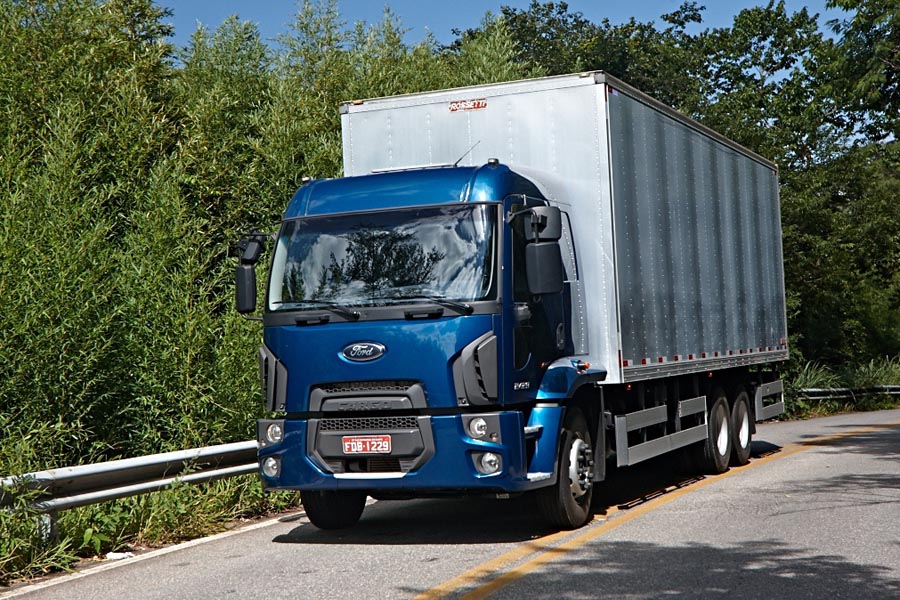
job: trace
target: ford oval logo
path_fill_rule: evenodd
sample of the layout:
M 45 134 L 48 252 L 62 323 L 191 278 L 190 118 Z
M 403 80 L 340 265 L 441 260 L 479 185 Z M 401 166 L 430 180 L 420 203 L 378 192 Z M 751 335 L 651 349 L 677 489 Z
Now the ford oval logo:
M 379 343 L 371 342 L 356 342 L 343 348 L 342 352 L 343 356 L 349 360 L 360 362 L 372 361 L 382 356 L 386 350 L 385 346 Z

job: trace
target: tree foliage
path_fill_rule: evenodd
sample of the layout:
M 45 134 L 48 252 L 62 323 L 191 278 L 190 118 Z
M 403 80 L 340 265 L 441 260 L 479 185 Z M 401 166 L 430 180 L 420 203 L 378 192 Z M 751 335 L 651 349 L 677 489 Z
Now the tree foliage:
M 828 93 L 841 100 L 855 118 L 854 122 L 865 137 L 872 140 L 900 139 L 900 4 L 893 0 L 829 0 L 829 8 L 839 8 L 848 13 L 846 18 L 831 20 L 830 25 L 838 38 L 829 57 L 829 74 L 832 78 L 825 84 Z

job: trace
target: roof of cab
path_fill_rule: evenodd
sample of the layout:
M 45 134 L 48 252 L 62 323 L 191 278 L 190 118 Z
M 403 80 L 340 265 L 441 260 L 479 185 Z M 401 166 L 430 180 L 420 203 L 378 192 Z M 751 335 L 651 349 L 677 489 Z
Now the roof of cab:
M 285 212 L 284 219 L 308 216 L 462 202 L 500 201 L 509 194 L 524 194 L 540 196 L 540 192 L 530 181 L 498 162 L 475 167 L 433 167 L 402 170 L 335 179 L 314 180 L 298 189 Z

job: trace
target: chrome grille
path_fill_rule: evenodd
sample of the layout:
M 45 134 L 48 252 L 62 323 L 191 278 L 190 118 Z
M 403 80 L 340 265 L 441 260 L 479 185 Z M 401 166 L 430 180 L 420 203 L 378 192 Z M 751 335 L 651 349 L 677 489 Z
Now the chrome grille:
M 390 417 L 348 418 L 333 418 L 321 419 L 319 423 L 319 431 L 362 431 L 408 429 L 418 429 L 418 419 L 414 416 L 394 416 Z

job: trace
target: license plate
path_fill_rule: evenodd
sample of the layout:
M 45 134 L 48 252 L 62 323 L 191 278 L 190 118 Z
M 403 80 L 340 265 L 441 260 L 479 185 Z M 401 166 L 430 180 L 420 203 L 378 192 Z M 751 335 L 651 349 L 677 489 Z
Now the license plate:
M 391 450 L 391 435 L 366 435 L 364 436 L 346 436 L 342 437 L 343 450 L 344 454 L 390 454 Z

